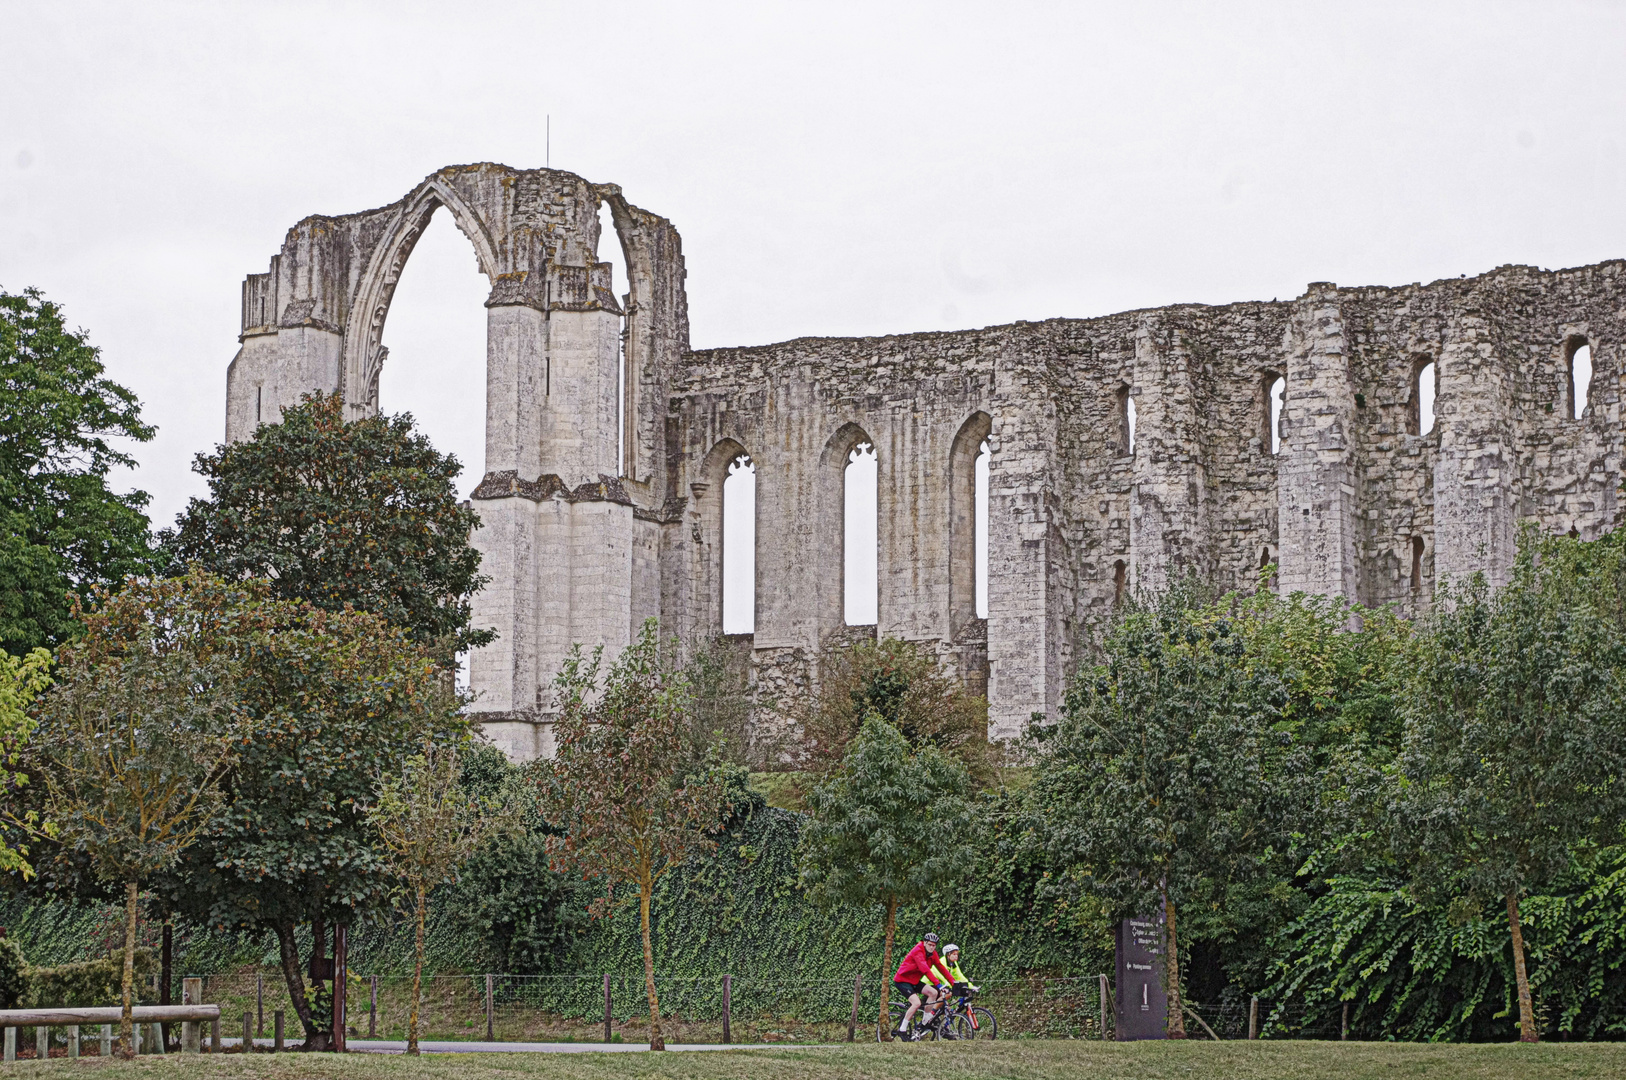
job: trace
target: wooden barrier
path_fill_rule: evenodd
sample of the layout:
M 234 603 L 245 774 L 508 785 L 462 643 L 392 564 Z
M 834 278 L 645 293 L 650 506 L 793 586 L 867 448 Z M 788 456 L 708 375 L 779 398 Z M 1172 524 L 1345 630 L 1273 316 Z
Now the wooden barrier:
M 0 1010 L 0 1024 L 4 1029 L 4 1060 L 15 1060 L 18 1028 L 35 1027 L 36 1056 L 42 1060 L 48 1059 L 49 1047 L 47 1032 L 52 1027 L 68 1028 L 70 1057 L 78 1057 L 79 1027 L 86 1024 L 102 1026 L 101 1047 L 104 1056 L 110 1052 L 112 1025 L 122 1021 L 122 1009 L 117 1007 Z M 156 1043 L 161 1054 L 161 1035 L 143 1040 L 141 1036 L 143 1027 L 157 1033 L 161 1021 L 185 1021 L 189 1027 L 206 1020 L 218 1025 L 219 1005 L 184 1005 L 132 1007 L 132 1023 L 139 1053 L 143 1042 Z

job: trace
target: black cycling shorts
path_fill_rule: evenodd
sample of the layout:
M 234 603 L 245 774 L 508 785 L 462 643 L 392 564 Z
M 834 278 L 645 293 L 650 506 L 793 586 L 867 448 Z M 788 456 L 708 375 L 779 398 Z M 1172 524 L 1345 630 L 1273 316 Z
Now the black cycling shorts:
M 915 995 L 921 993 L 922 984 L 894 980 L 894 987 L 901 991 L 906 995 Z

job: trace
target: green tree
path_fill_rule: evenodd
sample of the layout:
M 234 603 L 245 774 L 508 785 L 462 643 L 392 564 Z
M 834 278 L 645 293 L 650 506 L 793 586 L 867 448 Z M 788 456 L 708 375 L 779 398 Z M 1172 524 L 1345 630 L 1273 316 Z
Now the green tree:
M 144 491 L 115 494 L 106 486 L 113 467 L 134 465 L 134 459 L 112 440 L 150 441 L 155 430 L 141 421 L 139 403 L 131 391 L 106 378 L 99 352 L 84 332 L 67 330 L 59 307 L 29 288 L 19 295 L 0 291 L 0 650 L 16 653 L 61 644 L 79 631 L 66 596 L 71 593 L 87 602 L 95 586 L 113 584 L 150 568 L 152 560 Z
M 241 658 L 237 706 L 250 722 L 228 782 L 227 805 L 172 872 L 153 884 L 161 906 L 197 923 L 276 935 L 283 974 L 309 1050 L 327 1048 L 330 1022 L 311 1005 L 294 936 L 299 925 L 349 923 L 388 906 L 395 880 L 366 815 L 380 776 L 400 775 L 408 759 L 425 747 L 461 740 L 468 726 L 444 688 L 444 671 L 430 649 L 409 640 L 405 630 L 374 614 L 351 610 L 329 612 L 303 602 L 270 599 L 262 582 L 255 584 L 260 598 L 243 618 L 221 629 L 220 646 Z
M 388 868 L 404 882 L 413 903 L 415 933 L 412 996 L 409 1014 L 407 1054 L 418 1055 L 419 1011 L 428 896 L 437 886 L 455 880 L 458 871 L 496 826 L 495 807 L 469 795 L 461 784 L 460 757 L 456 745 L 430 746 L 407 760 L 400 776 L 381 776 L 369 818 L 382 841 Z
M 1591 544 L 1563 537 L 1543 538 L 1526 529 L 1508 586 L 1492 591 L 1480 576 L 1461 589 L 1439 592 L 1428 633 L 1420 637 L 1405 709 L 1406 733 L 1391 815 L 1394 841 L 1423 896 L 1462 898 L 1471 908 L 1494 898 L 1505 905 L 1515 978 L 1521 1041 L 1538 1041 L 1519 904 L 1526 891 L 1547 888 L 1569 871 L 1578 845 L 1619 843 L 1626 806 L 1626 715 L 1626 547 L 1616 534 Z
M 227 578 L 256 577 L 271 579 L 275 595 L 336 612 L 349 605 L 406 628 L 415 642 L 435 645 L 449 664 L 451 653 L 493 641 L 493 632 L 470 629 L 471 598 L 487 579 L 478 573 L 480 555 L 468 541 L 479 515 L 459 504 L 453 481 L 462 468 L 454 457 L 437 452 L 407 414 L 345 422 L 341 397 L 312 395 L 282 412 L 280 423 L 260 426 L 252 439 L 220 447 L 211 455 L 198 455 L 194 468 L 210 482 L 210 498 L 193 500 L 163 542 L 176 559 L 196 562 Z
M 554 727 L 556 754 L 543 779 L 543 807 L 548 818 L 564 830 L 549 841 L 556 867 L 600 880 L 607 891 L 597 910 L 606 912 L 617 883 L 637 889 L 652 1049 L 664 1049 L 650 930 L 650 905 L 657 881 L 690 852 L 710 849 L 728 806 L 719 771 L 685 772 L 691 727 L 689 682 L 673 659 L 675 650 L 662 647 L 655 619 L 648 619 L 635 643 L 623 650 L 600 679 L 602 648 L 587 658 L 574 646 L 555 681 L 559 712 Z
M 1269 670 L 1248 670 L 1245 640 L 1236 631 L 1231 599 L 1209 603 L 1194 583 L 1183 583 L 1132 606 L 1114 623 L 1103 644 L 1106 662 L 1080 673 L 1069 686 L 1063 720 L 1046 735 L 1035 781 L 1035 806 L 1042 812 L 1038 828 L 1060 882 L 1108 901 L 1118 916 L 1145 913 L 1156 903 L 1166 921 L 1169 1037 L 1184 1038 L 1177 912 L 1187 905 L 1213 905 L 1237 876 L 1250 873 L 1267 839 L 1261 821 L 1270 817 L 1269 753 L 1284 694 Z
M 172 867 L 223 808 L 222 784 L 243 734 L 233 710 L 236 667 L 202 634 L 208 622 L 195 617 L 219 591 L 218 583 L 196 573 L 171 581 L 133 581 L 85 617 L 85 638 L 64 649 L 57 683 L 40 704 L 40 728 L 34 746 L 35 770 L 46 792 L 43 831 L 87 856 L 98 878 L 125 889 L 121 1052 L 131 1055 L 131 1011 L 139 892 L 143 884 Z
M 901 904 L 924 900 L 965 874 L 979 827 L 969 796 L 969 778 L 963 763 L 929 743 L 916 750 L 899 730 L 873 711 L 849 744 L 839 769 L 814 789 L 809 800 L 811 815 L 801 839 L 801 879 L 814 902 L 826 907 L 841 905 L 881 905 L 885 914 L 880 1029 L 888 1030 L 888 993 L 897 910 Z
M 840 767 L 850 743 L 872 713 L 897 728 L 911 745 L 932 744 L 965 762 L 975 782 L 984 786 L 992 780 L 994 760 L 987 738 L 987 699 L 967 692 L 959 680 L 943 670 L 936 657 L 919 644 L 884 636 L 879 641 L 854 643 L 832 642 L 820 652 L 818 689 L 797 721 L 800 749 L 810 770 L 826 774 Z
M 28 711 L 34 700 L 49 684 L 50 652 L 37 647 L 23 658 L 0 653 L 0 791 L 11 792 L 29 783 L 28 774 L 18 768 L 23 753 L 37 725 Z M 27 877 L 34 873 L 27 859 L 27 848 L 20 845 L 0 842 L 0 872 L 15 871 Z

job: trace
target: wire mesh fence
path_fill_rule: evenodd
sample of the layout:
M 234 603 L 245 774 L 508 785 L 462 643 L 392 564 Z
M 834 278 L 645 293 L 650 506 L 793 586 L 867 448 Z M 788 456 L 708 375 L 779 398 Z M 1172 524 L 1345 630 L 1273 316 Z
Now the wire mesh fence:
M 509 1042 L 608 1041 L 642 1042 L 648 1037 L 649 999 L 643 974 L 584 973 L 575 975 L 439 974 L 423 978 L 419 996 L 419 1034 L 425 1041 L 492 1040 Z M 671 1042 L 826 1042 L 875 1039 L 884 990 L 891 1001 L 899 1000 L 890 983 L 873 976 L 833 979 L 774 979 L 755 976 L 656 977 L 664 1035 Z M 1113 1039 L 1114 1000 L 1110 982 L 1101 976 L 1032 976 L 984 989 L 975 1001 L 997 1017 L 997 1038 Z M 1190 1038 L 1246 1039 L 1255 1038 L 1335 1039 L 1347 1035 L 1347 1016 L 1298 1002 L 1267 1002 L 1235 996 L 1219 1003 L 1186 1003 L 1186 1027 Z M 240 1034 L 245 1013 L 255 1038 L 271 1038 L 280 1011 L 288 1044 L 302 1041 L 303 1028 L 280 970 L 202 975 L 202 1003 L 220 1005 L 225 1035 Z M 351 1038 L 405 1039 L 412 996 L 411 976 L 351 974 L 346 990 Z M 325 1018 L 331 1001 L 324 994 L 311 1008 Z

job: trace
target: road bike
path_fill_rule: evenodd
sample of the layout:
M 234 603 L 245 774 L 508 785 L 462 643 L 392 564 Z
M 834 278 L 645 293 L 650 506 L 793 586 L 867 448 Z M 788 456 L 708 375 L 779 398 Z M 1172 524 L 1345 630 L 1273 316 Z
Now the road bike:
M 934 1018 L 934 1026 L 940 1030 L 940 1039 L 997 1039 L 997 1021 L 993 1013 L 985 1007 L 972 1005 L 971 1001 L 976 997 L 977 991 L 968 988 L 956 990 L 951 1004 L 939 1018 Z

